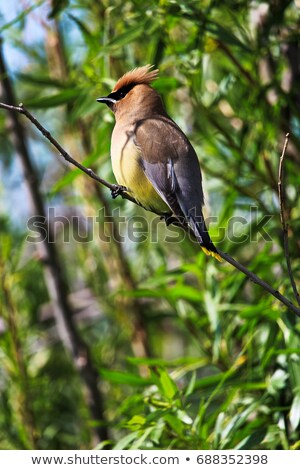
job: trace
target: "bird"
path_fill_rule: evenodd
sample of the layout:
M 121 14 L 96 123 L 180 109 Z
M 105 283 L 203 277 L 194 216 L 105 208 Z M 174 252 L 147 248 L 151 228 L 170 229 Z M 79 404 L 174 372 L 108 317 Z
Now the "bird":
M 185 134 L 173 120 L 168 116 L 161 97 L 157 91 L 151 86 L 152 82 L 158 78 L 159 70 L 152 65 L 146 65 L 134 69 L 124 74 L 116 83 L 111 93 L 106 96 L 98 98 L 98 102 L 106 104 L 115 115 L 115 124 L 111 138 L 111 157 L 113 173 L 119 186 L 111 193 L 114 198 L 125 191 L 140 205 L 145 209 L 153 212 L 164 218 L 167 224 L 174 223 L 193 233 L 205 254 L 221 261 L 221 256 L 210 238 L 203 215 L 204 198 L 202 184 L 202 176 L 198 157 L 192 145 Z

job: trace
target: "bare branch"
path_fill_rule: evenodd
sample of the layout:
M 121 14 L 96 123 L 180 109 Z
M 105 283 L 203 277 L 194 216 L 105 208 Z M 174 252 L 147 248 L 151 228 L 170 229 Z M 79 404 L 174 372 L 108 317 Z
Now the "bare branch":
M 52 136 L 49 131 L 45 129 L 29 111 L 21 104 L 18 106 L 12 106 L 4 103 L 0 103 L 0 108 L 16 111 L 26 116 L 37 128 L 52 144 L 60 153 L 64 159 L 78 168 L 94 180 L 110 189 L 113 192 L 120 190 L 122 197 L 138 204 L 124 189 L 123 187 L 109 183 L 95 174 L 92 170 L 87 168 L 72 158 Z M 278 291 L 261 279 L 255 274 L 250 271 L 244 266 L 226 253 L 219 250 L 218 251 L 221 257 L 238 270 L 243 273 L 253 282 L 260 286 L 292 311 L 300 318 L 300 309 Z M 187 229 L 184 225 L 183 229 Z
M 289 132 L 286 135 L 284 144 L 279 164 L 278 181 L 278 188 L 280 208 L 280 218 L 282 226 L 283 234 L 284 251 L 285 255 L 288 273 L 293 291 L 296 301 L 300 307 L 300 297 L 297 289 L 292 270 L 289 250 L 288 231 L 288 224 L 286 221 L 285 194 L 283 184 L 283 170 L 285 157 L 288 144 L 289 140 Z
M 247 269 L 247 268 L 237 261 L 231 257 L 226 253 L 221 252 L 223 251 L 218 250 L 218 252 L 223 259 L 225 260 L 237 269 L 246 275 L 251 281 L 260 286 L 278 300 L 285 305 L 299 317 L 300 317 L 300 309 L 296 306 L 288 299 L 284 296 L 277 290 L 275 289 L 266 282 L 261 279 L 255 274 Z
M 284 194 L 282 181 L 283 177 L 283 165 L 289 139 L 289 133 L 287 133 L 285 137 L 285 140 L 279 164 L 278 183 L 278 188 L 280 207 L 280 218 L 283 229 L 284 230 L 285 230 L 287 226 L 285 220 L 285 213 Z
M 0 103 L 0 108 L 2 108 L 11 111 L 15 111 L 24 115 L 32 122 L 35 126 L 51 143 L 59 152 L 62 157 L 68 162 L 75 166 L 94 180 L 110 189 L 111 191 L 115 191 L 119 190 L 123 198 L 135 203 L 137 203 L 133 197 L 126 193 L 126 188 L 108 182 L 95 174 L 93 170 L 89 168 L 87 168 L 77 161 L 73 159 L 45 127 L 43 127 L 39 121 L 24 107 L 22 103 L 18 106 L 14 106 L 3 103 Z

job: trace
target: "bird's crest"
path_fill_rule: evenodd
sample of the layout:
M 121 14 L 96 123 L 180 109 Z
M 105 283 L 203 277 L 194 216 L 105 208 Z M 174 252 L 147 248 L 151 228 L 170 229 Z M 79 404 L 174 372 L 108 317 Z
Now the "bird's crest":
M 126 87 L 131 85 L 146 84 L 148 85 L 158 77 L 159 69 L 150 70 L 155 66 L 149 64 L 142 67 L 136 68 L 124 74 L 117 82 L 113 90 L 114 93 L 122 88 Z

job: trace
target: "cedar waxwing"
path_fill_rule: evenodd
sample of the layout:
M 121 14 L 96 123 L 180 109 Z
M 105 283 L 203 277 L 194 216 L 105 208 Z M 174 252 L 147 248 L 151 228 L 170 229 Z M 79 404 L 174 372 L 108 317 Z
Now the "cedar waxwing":
M 146 209 L 154 212 L 165 218 L 167 224 L 175 221 L 185 229 L 190 227 L 204 252 L 221 261 L 221 258 L 211 240 L 206 227 L 202 212 L 204 202 L 201 171 L 198 159 L 194 149 L 186 136 L 171 118 L 167 115 L 161 97 L 149 84 L 158 77 L 158 70 L 151 70 L 152 66 L 148 65 L 133 70 L 122 76 L 117 82 L 112 92 L 106 97 L 99 98 L 97 101 L 105 103 L 115 114 L 116 123 L 112 134 L 111 145 L 112 168 L 118 184 L 126 187 L 129 194 L 142 206 Z M 118 190 L 113 196 L 119 195 Z

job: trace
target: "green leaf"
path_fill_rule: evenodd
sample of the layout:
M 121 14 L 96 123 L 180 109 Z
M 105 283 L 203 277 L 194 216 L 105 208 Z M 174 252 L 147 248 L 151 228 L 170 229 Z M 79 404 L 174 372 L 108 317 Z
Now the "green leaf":
M 59 192 L 65 187 L 69 187 L 71 183 L 73 183 L 74 180 L 81 175 L 83 175 L 83 172 L 77 168 L 66 172 L 67 173 L 54 184 L 49 195 L 51 197 L 58 193 Z
M 175 383 L 164 369 L 159 370 L 159 378 L 161 386 L 162 391 L 165 397 L 170 400 L 175 396 L 178 391 L 177 387 Z
M 76 24 L 82 34 L 85 41 L 89 46 L 93 48 L 97 48 L 99 47 L 99 43 L 98 39 L 94 37 L 85 24 L 78 18 L 70 13 L 68 13 L 68 17 Z
M 210 323 L 212 331 L 215 332 L 217 328 L 218 322 L 218 308 L 217 310 L 218 305 L 215 298 L 213 297 L 211 292 L 210 291 L 206 291 L 204 295 L 204 298 L 205 306 Z
M 267 433 L 267 428 L 263 428 L 254 432 L 245 438 L 239 443 L 235 446 L 235 449 L 244 450 L 246 450 L 257 449 L 258 447 L 264 439 Z
M 289 416 L 292 430 L 295 431 L 297 428 L 300 422 L 300 391 L 298 391 L 294 397 L 290 411 L 290 412 Z
M 119 34 L 110 42 L 102 48 L 100 53 L 99 56 L 102 56 L 106 54 L 110 51 L 116 50 L 132 42 L 137 39 L 142 35 L 145 34 L 145 24 L 140 24 L 136 25 L 135 25 L 131 27 L 128 27 L 124 33 Z
M 123 450 L 128 448 L 129 444 L 137 438 L 139 434 L 138 431 L 134 431 L 118 441 L 116 445 L 113 448 L 113 450 Z
M 214 447 L 215 449 L 220 448 L 221 439 L 223 427 L 223 424 L 225 420 L 225 414 L 226 413 L 222 412 L 218 414 L 215 426 L 214 433 Z
M 30 99 L 26 101 L 26 106 L 32 108 L 49 108 L 58 106 L 66 104 L 73 101 L 78 97 L 80 93 L 78 89 L 67 89 L 62 92 L 49 96 L 37 98 Z
M 62 88 L 64 89 L 66 86 L 66 84 L 58 80 L 52 78 L 47 75 L 43 75 L 38 73 L 31 74 L 23 73 L 23 72 L 17 74 L 18 79 L 26 83 L 37 85 L 41 85 L 41 88 L 47 87 Z
M 135 386 L 144 386 L 148 385 L 153 384 L 153 381 L 149 379 L 140 377 L 140 376 L 129 373 L 118 371 L 112 371 L 104 369 L 101 369 L 100 372 L 102 378 L 111 382 L 115 383 L 128 385 Z
M 144 25 L 139 24 L 139 25 L 129 28 L 128 27 L 124 33 L 120 34 L 113 40 L 109 43 L 107 47 L 112 48 L 118 48 L 123 46 L 131 42 L 140 37 L 143 32 L 145 32 L 144 27 Z
M 26 16 L 34 10 L 40 6 L 44 3 L 44 0 L 41 0 L 36 3 L 25 9 L 18 15 L 12 20 L 4 25 L 0 27 L 0 33 L 7 29 L 11 28 L 13 26 L 17 23 L 25 19 Z
M 185 424 L 190 425 L 194 422 L 193 421 L 191 417 L 183 410 L 179 409 L 177 412 L 177 416 L 180 421 Z
M 218 374 L 210 375 L 206 377 L 196 380 L 195 387 L 195 389 L 198 389 L 210 387 L 219 383 L 224 378 L 225 374 L 226 373 L 220 373 Z
M 193 357 L 187 357 L 189 356 L 172 360 L 166 360 L 158 358 L 144 358 L 128 357 L 127 360 L 129 363 L 137 365 L 144 365 L 160 367 L 167 367 L 172 368 L 182 366 L 174 372 L 174 376 L 178 377 L 180 374 L 180 378 L 184 374 L 196 368 L 202 367 L 206 364 L 207 360 Z
M 148 427 L 140 437 L 130 446 L 130 450 L 132 450 L 139 449 L 144 443 L 148 437 L 152 432 L 154 428 L 151 426 L 152 427 Z
M 226 439 L 230 436 L 234 436 L 237 432 L 244 424 L 248 418 L 250 414 L 257 410 L 259 406 L 259 402 L 258 401 L 253 403 L 247 407 L 242 412 L 235 415 L 229 422 L 223 431 L 222 435 L 222 439 Z
M 159 442 L 162 435 L 166 426 L 166 423 L 161 419 L 159 419 L 156 423 L 156 425 L 151 435 L 152 442 L 153 442 L 159 446 Z
M 103 440 L 105 441 L 101 441 L 99 444 L 98 443 L 94 449 L 97 450 L 105 450 L 109 445 L 109 448 L 112 444 L 112 441 L 108 440 Z
M 174 90 L 176 90 L 182 85 L 180 81 L 174 77 L 164 77 L 160 78 L 154 82 L 153 87 L 154 88 L 160 93 L 168 92 Z
M 128 427 L 133 430 L 137 430 L 144 426 L 146 422 L 146 418 L 143 416 L 139 415 L 135 415 L 128 421 L 127 426 Z
M 52 0 L 52 8 L 48 16 L 49 19 L 53 19 L 59 15 L 64 9 L 68 7 L 69 3 L 69 0 Z
M 184 431 L 185 427 L 182 421 L 175 416 L 174 414 L 168 413 L 164 418 L 167 423 L 168 423 L 175 432 L 177 434 L 182 435 Z
M 210 20 L 207 24 L 206 27 L 207 31 L 215 38 L 226 44 L 239 47 L 241 49 L 245 52 L 251 53 L 252 52 L 250 48 L 243 43 L 232 33 L 227 29 L 222 26 L 216 22 Z
M 190 382 L 189 383 L 185 393 L 185 397 L 187 397 L 193 393 L 195 387 L 196 381 L 196 373 L 197 372 L 193 371 Z
M 69 186 L 78 177 L 83 175 L 86 176 L 80 169 L 76 168 L 75 169 L 71 169 L 66 172 L 58 181 L 56 181 L 48 195 L 52 197 L 59 192 L 64 188 Z M 98 153 L 93 153 L 90 155 L 81 162 L 84 166 L 88 167 L 92 165 L 98 157 Z
M 198 302 L 198 301 L 202 300 L 203 294 L 203 293 L 191 286 L 180 284 L 168 289 L 168 293 L 173 300 L 182 299 L 186 299 L 186 300 Z
M 288 374 L 284 371 L 281 369 L 277 369 L 272 376 L 267 382 L 268 389 L 269 393 L 273 394 L 280 390 L 284 388 L 287 380 L 288 378 Z

